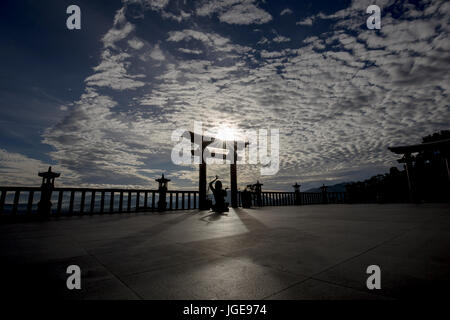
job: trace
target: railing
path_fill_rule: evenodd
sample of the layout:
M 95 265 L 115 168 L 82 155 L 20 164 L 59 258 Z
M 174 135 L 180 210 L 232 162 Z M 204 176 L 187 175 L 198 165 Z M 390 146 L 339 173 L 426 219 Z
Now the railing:
M 322 204 L 332 204 L 345 203 L 346 199 L 345 196 L 345 192 L 328 192 L 325 194 L 321 192 L 317 193 L 307 192 L 300 192 L 298 201 L 296 192 L 281 192 L 277 191 L 271 192 L 267 191 L 263 191 L 261 194 L 261 200 L 258 204 L 258 198 L 256 194 L 252 192 L 252 206 L 288 206 L 299 205 Z M 238 202 L 239 206 L 242 206 L 242 195 L 240 191 L 238 197 Z
M 257 195 L 253 195 L 252 200 L 252 205 L 257 206 L 259 205 L 264 206 L 280 206 L 295 205 L 295 193 L 291 192 L 261 192 L 261 202 L 262 203 L 258 204 L 258 199 Z
M 111 213 L 123 213 L 147 211 L 157 211 L 160 197 L 160 190 L 142 189 L 104 189 L 82 188 L 53 188 L 51 198 L 52 205 L 50 215 L 55 216 L 62 216 Z M 276 192 L 262 191 L 258 201 L 258 195 L 252 192 L 252 206 L 285 206 L 336 203 L 344 203 L 346 200 L 344 192 L 311 193 L 305 192 Z M 0 216 L 25 216 L 36 215 L 41 195 L 42 189 L 38 187 L 0 187 Z M 167 190 L 165 200 L 167 202 L 165 210 L 186 210 L 198 208 L 198 191 L 183 191 Z M 238 206 L 242 206 L 242 193 L 238 192 Z
M 104 213 L 120 213 L 158 210 L 158 203 L 160 198 L 160 194 L 158 190 L 114 189 L 69 188 L 53 188 L 51 199 L 52 204 L 51 215 L 76 215 Z M 0 213 L 11 215 L 31 215 L 37 213 L 38 205 L 41 195 L 41 188 L 37 187 L 0 187 Z M 166 210 L 175 210 L 194 209 L 198 208 L 198 191 L 174 191 L 170 190 L 166 192 Z

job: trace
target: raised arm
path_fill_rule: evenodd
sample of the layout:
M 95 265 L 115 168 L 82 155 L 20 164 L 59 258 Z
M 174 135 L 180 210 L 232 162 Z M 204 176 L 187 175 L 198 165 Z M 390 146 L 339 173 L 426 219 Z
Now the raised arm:
M 209 185 L 210 188 L 214 193 L 215 189 L 213 186 L 213 184 L 218 178 L 217 174 L 215 178 L 215 179 L 210 182 Z

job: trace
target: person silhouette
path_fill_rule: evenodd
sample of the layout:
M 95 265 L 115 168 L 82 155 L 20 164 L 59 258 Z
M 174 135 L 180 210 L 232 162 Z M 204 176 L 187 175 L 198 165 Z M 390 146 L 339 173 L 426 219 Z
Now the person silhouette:
M 215 205 L 212 205 L 212 210 L 217 213 L 228 212 L 229 210 L 228 206 L 228 202 L 225 202 L 225 198 L 227 195 L 226 190 L 224 190 L 222 186 L 222 181 L 218 180 L 218 176 L 216 175 L 215 179 L 210 182 L 209 186 L 213 193 L 215 201 Z M 214 181 L 215 185 L 213 186 Z

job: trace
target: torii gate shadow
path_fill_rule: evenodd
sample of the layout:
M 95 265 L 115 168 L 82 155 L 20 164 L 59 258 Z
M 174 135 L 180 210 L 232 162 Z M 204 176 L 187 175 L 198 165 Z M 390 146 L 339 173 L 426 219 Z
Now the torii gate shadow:
M 237 207 L 239 208 L 234 208 L 229 210 L 234 210 L 237 216 L 249 231 L 250 232 L 255 232 L 268 229 L 269 228 L 260 221 L 251 215 L 245 210 L 249 210 L 248 209 L 244 209 Z

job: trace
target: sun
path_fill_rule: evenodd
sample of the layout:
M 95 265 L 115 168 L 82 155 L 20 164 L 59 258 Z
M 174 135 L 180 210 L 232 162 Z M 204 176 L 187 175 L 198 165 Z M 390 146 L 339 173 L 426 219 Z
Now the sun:
M 234 128 L 226 127 L 220 127 L 219 129 L 218 127 L 218 132 L 216 137 L 221 140 L 228 141 L 232 141 L 236 139 L 236 131 Z

